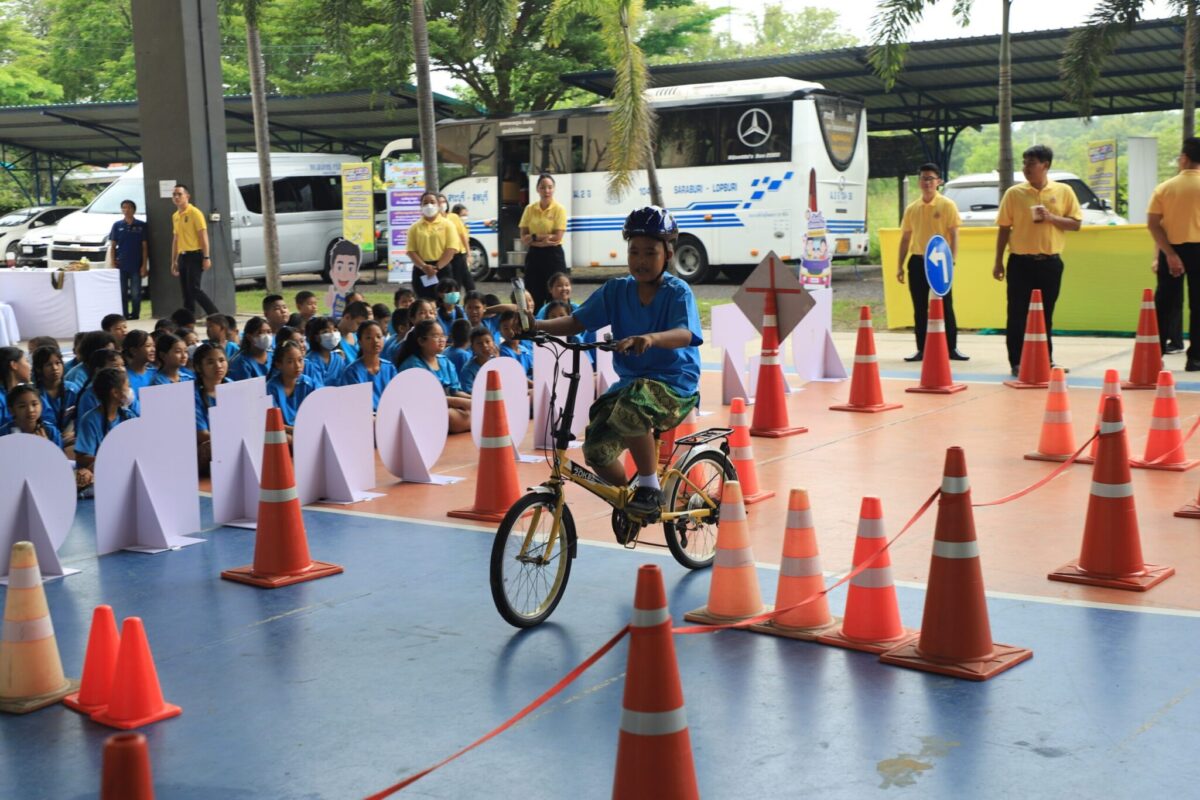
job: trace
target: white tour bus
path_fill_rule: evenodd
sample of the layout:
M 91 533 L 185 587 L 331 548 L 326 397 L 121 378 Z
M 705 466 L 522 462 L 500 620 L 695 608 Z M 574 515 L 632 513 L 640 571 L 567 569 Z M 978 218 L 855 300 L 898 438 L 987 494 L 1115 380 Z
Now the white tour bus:
M 280 245 L 281 270 L 282 274 L 323 272 L 328 261 L 327 252 L 342 233 L 342 201 L 340 163 L 362 160 L 354 156 L 294 153 L 272 153 L 271 163 Z M 120 202 L 131 198 L 137 205 L 137 216 L 174 213 L 172 202 L 145 191 L 142 164 L 138 164 L 122 175 L 84 209 L 59 221 L 49 256 L 49 267 L 58 268 L 86 256 L 90 261 L 103 263 L 106 257 L 107 237 L 113 223 L 121 217 Z M 265 277 L 265 263 L 257 155 L 251 151 L 227 154 L 230 209 L 218 209 L 231 226 L 235 279 Z M 191 187 L 196 204 L 207 214 L 212 214 L 211 200 L 195 187 Z
M 708 280 L 719 269 L 733 276 L 754 265 L 771 249 L 790 261 L 800 261 L 810 207 L 824 213 L 830 255 L 839 259 L 867 254 L 866 203 L 868 160 L 862 100 L 828 91 L 819 84 L 777 77 L 659 88 L 646 92 L 658 115 L 656 162 L 665 203 L 682 228 L 675 257 L 677 273 L 690 283 Z M 438 147 L 443 189 L 451 204 L 462 203 L 469 209 L 469 231 L 477 275 L 517 264 L 518 223 L 540 171 L 555 175 L 556 200 L 566 208 L 569 218 L 564 247 L 571 267 L 624 265 L 626 255 L 620 232 L 624 218 L 633 207 L 650 202 L 645 172 L 638 173 L 637 189 L 614 201 L 606 190 L 609 126 L 607 105 L 496 118 L 441 121 L 438 126 Z

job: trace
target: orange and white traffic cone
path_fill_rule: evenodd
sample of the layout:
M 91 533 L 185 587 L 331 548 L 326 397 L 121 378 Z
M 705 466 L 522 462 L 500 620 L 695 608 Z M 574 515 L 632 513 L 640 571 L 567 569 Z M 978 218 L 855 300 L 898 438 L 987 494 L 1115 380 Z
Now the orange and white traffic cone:
M 90 715 L 108 705 L 120 644 L 120 640 L 112 607 L 102 604 L 94 609 L 79 692 L 65 696 L 63 703 L 73 710 Z
M 1020 389 L 1045 388 L 1049 382 L 1051 366 L 1042 294 L 1040 289 L 1034 289 L 1031 294 L 1018 377 L 1014 380 L 1005 381 L 1003 385 Z
M 817 595 L 814 600 L 761 624 L 750 625 L 750 630 L 796 639 L 812 641 L 835 626 L 840 620 L 831 616 L 826 597 L 822 594 L 825 584 L 807 489 L 794 489 L 790 491 L 788 512 L 775 603 L 776 609 L 789 607 Z
M 344 571 L 341 565 L 313 560 L 310 555 L 282 414 L 278 408 L 267 409 L 256 535 L 253 564 L 221 571 L 221 578 L 265 588 L 275 588 L 335 575 Z
M 871 315 L 869 306 L 861 306 L 856 349 L 848 403 L 830 406 L 831 410 L 872 413 L 901 408 L 902 404 L 884 403 L 873 334 Z
M 1024 459 L 1061 462 L 1067 460 L 1076 450 L 1075 439 L 1065 372 L 1062 368 L 1055 367 L 1052 370 L 1040 438 L 1037 451 L 1025 454 Z
M 972 509 L 964 452 L 959 446 L 947 450 L 920 638 L 888 651 L 881 656 L 881 662 L 977 681 L 986 680 L 1032 657 L 1032 650 L 993 643 Z
M 499 372 L 493 371 L 488 373 L 479 463 L 474 504 L 470 507 L 446 512 L 451 517 L 496 522 L 501 522 L 510 507 L 522 496 L 513 453 L 513 444 L 509 432 Z
M 109 737 L 104 744 L 100 800 L 155 800 L 146 735 L 139 733 L 121 733 Z
M 785 381 L 780 356 L 780 342 L 778 330 L 776 302 L 774 294 L 767 292 L 764 296 L 764 313 L 762 347 L 756 390 L 754 411 L 750 431 L 751 435 L 770 438 L 778 438 L 805 433 L 808 427 L 790 425 L 785 394 Z
M 18 541 L 13 544 L 9 564 L 9 581 L 5 602 L 2 637 L 0 641 L 0 712 L 24 714 L 56 703 L 79 688 L 79 682 L 65 677 L 34 546 L 30 541 Z
M 685 614 L 685 620 L 705 624 L 723 624 L 749 618 L 767 610 L 762 601 L 740 484 L 736 480 L 724 483 L 721 501 L 715 556 L 713 564 L 707 605 Z
M 842 626 L 837 630 L 818 637 L 819 643 L 869 652 L 880 653 L 897 646 L 916 636 L 917 632 L 902 626 L 896 595 L 889 553 L 884 549 L 886 542 L 880 498 L 867 496 L 862 499 L 853 563 L 855 569 L 870 559 L 871 566 L 861 571 L 850 580 Z
M 164 701 L 152 655 L 141 618 L 129 617 L 124 620 L 121 633 L 121 643 L 110 694 L 109 705 L 90 715 L 93 721 L 112 727 L 125 730 L 137 728 L 182 714 L 182 708 Z
M 774 497 L 776 492 L 760 488 L 748 426 L 744 398 L 737 397 L 732 400 L 730 411 L 730 426 L 734 432 L 729 436 L 730 458 L 733 463 L 738 480 L 742 487 L 744 504 L 749 505 Z
M 1137 468 L 1154 469 L 1179 472 L 1186 471 L 1200 464 L 1200 460 L 1188 459 L 1185 450 L 1173 376 L 1170 371 L 1164 370 L 1158 374 L 1157 388 L 1146 446 L 1142 459 L 1131 459 L 1130 466 Z
M 1048 579 L 1134 591 L 1146 591 L 1175 573 L 1174 567 L 1151 565 L 1143 562 L 1128 454 L 1128 446 L 1119 399 L 1110 397 L 1106 400 L 1100 434 L 1100 447 L 1093 473 L 1080 557 L 1048 575 Z
M 699 798 L 682 689 L 671 630 L 671 619 L 661 572 L 657 565 L 642 565 L 638 571 L 633 614 L 629 629 L 630 639 L 612 797 L 616 800 L 688 800 Z
M 1106 369 L 1098 405 L 1093 433 L 1098 435 L 1103 418 L 1104 403 L 1107 397 L 1115 397 L 1121 400 L 1121 383 L 1119 377 L 1119 372 L 1115 369 Z M 1093 464 L 1097 455 L 1099 446 L 1099 436 L 1093 439 L 1088 453 L 1080 456 L 1075 463 L 1080 464 Z
M 936 296 L 930 299 L 927 332 L 923 349 L 921 381 L 919 386 L 906 388 L 905 392 L 947 394 L 963 391 L 968 388 L 966 384 L 954 382 L 949 357 L 949 350 L 945 326 L 943 298 Z
M 1157 385 L 1156 380 L 1163 367 L 1162 352 L 1154 300 L 1154 290 L 1144 288 L 1138 323 L 1129 378 L 1120 385 L 1125 389 L 1155 389 Z

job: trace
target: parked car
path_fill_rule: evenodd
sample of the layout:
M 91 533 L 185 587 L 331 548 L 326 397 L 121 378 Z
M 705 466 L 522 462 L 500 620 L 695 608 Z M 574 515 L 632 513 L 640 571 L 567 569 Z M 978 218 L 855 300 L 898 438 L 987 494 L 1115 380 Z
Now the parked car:
M 54 224 L 31 229 L 19 242 L 15 266 L 26 268 L 44 268 L 48 266 L 47 258 L 50 245 L 58 225 Z
M 0 266 L 9 267 L 14 266 L 18 258 L 20 241 L 30 230 L 56 224 L 63 217 L 77 210 L 79 206 L 40 206 L 18 209 L 0 218 L 0 251 L 5 255 Z
M 943 189 L 945 196 L 956 203 L 964 227 L 994 226 L 1000 199 L 997 172 L 959 176 L 947 182 Z M 1048 175 L 1051 180 L 1067 184 L 1073 189 L 1083 211 L 1083 225 L 1127 225 L 1127 220 L 1114 212 L 1106 201 L 1098 198 L 1082 178 L 1070 172 L 1052 170 Z M 1026 178 L 1020 173 L 1014 173 L 1014 184 L 1024 182 Z

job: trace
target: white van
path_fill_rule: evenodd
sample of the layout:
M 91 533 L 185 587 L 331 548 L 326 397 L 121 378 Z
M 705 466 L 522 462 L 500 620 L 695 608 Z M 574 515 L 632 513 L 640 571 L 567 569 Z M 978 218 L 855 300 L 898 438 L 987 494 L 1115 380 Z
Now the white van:
M 963 175 L 946 182 L 943 190 L 946 197 L 954 201 L 960 213 L 963 227 L 994 226 L 998 212 L 999 200 L 998 173 L 994 171 L 989 173 Z M 1070 172 L 1050 170 L 1048 179 L 1069 185 L 1075 193 L 1083 213 L 1082 225 L 1121 225 L 1128 224 L 1126 219 L 1116 214 L 1105 200 L 1100 199 L 1080 177 Z M 1023 174 L 1018 172 L 1014 174 L 1014 185 L 1026 182 Z
M 331 246 L 342 234 L 342 203 L 340 163 L 358 161 L 358 157 L 320 154 L 272 153 L 271 162 L 280 245 L 281 274 L 322 272 Z M 87 207 L 60 220 L 50 252 L 49 266 L 56 269 L 85 256 L 94 263 L 103 263 L 106 257 L 107 237 L 114 222 L 121 218 L 120 203 L 127 198 L 137 203 L 138 216 L 174 213 L 170 200 L 155 197 L 148 203 L 141 164 L 137 164 L 114 182 Z M 265 277 L 265 263 L 257 155 L 251 151 L 227 155 L 230 209 L 220 209 L 230 225 L 234 258 L 234 277 L 240 279 Z M 197 205 L 208 215 L 213 211 L 210 199 L 195 193 Z

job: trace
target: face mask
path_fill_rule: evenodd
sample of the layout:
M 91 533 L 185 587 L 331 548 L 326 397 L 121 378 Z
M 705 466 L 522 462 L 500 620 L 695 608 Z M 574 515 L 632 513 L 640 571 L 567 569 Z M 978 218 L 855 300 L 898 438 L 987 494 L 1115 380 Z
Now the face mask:
M 125 386 L 124 393 L 121 402 L 121 406 L 124 410 L 130 408 L 134 402 L 135 396 L 131 387 Z
M 194 345 L 188 345 L 187 348 L 188 358 L 189 362 L 194 359 L 194 355 L 197 349 L 198 349 L 198 345 L 192 344 Z
M 265 351 L 270 348 L 272 341 L 272 337 L 268 334 L 262 334 L 255 337 L 255 343 L 258 348 Z
M 322 347 L 326 350 L 332 350 L 340 344 L 341 340 L 339 331 L 327 331 L 320 334 L 320 340 Z
M 452 305 L 457 304 L 461 298 L 461 294 L 458 292 L 449 292 L 444 295 L 445 302 Z
M 448 206 L 444 204 L 441 204 L 440 207 L 441 212 L 444 213 L 448 212 Z
M 422 206 L 421 210 L 424 217 L 430 219 L 434 218 L 438 213 L 438 207 L 433 204 L 427 204 Z

